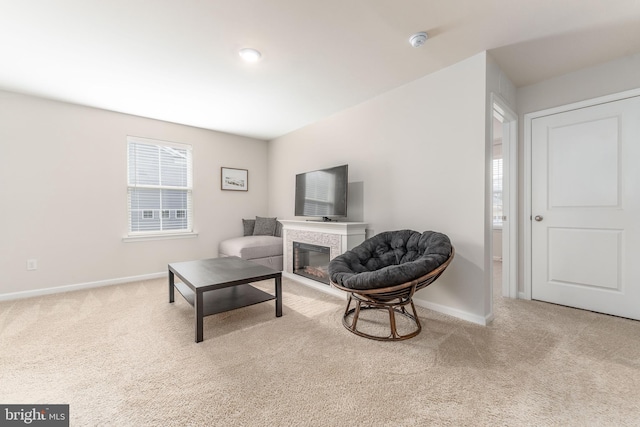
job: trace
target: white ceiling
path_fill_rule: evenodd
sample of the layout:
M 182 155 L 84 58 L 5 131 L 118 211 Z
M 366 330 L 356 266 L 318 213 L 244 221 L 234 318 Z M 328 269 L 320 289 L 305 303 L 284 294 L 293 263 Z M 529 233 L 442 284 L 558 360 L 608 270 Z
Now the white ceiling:
M 530 84 L 550 77 L 640 51 L 640 0 L 192 0 L 0 0 L 0 89 L 34 95 L 131 114 L 270 140 L 488 49 L 517 87 Z M 262 51 L 263 59 L 257 64 L 243 64 L 237 53 L 241 47 L 252 47 Z M 419 49 L 412 48 L 407 39 L 417 31 L 427 31 L 431 38 Z

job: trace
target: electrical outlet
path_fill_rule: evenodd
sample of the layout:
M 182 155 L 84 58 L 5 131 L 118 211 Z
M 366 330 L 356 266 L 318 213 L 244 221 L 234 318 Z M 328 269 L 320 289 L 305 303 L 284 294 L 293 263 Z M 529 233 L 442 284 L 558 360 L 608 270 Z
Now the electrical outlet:
M 35 259 L 28 259 L 27 262 L 27 269 L 28 271 L 32 271 L 37 270 L 38 266 L 37 265 L 37 260 Z

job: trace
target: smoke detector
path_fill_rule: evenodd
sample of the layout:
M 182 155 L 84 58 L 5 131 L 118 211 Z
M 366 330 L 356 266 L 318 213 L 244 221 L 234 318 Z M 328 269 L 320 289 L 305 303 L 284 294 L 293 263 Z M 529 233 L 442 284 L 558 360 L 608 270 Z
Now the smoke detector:
M 417 48 L 421 46 L 425 43 L 428 38 L 428 34 L 425 32 L 420 32 L 413 34 L 409 39 L 409 41 L 412 47 Z

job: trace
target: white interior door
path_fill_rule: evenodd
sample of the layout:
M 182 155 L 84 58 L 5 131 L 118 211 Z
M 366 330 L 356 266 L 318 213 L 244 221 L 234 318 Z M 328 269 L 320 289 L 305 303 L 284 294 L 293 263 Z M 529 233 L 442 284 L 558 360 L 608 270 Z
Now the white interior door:
M 532 207 L 531 248 L 531 292 L 534 299 L 640 320 L 640 143 L 640 96 L 532 119 L 531 128 Z

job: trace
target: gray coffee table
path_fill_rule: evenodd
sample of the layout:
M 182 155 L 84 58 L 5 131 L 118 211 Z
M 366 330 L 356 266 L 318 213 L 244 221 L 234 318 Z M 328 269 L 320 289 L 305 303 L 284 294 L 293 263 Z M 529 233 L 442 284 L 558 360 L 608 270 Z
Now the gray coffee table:
M 223 257 L 217 258 L 168 264 L 169 278 L 169 302 L 174 303 L 174 289 L 178 290 L 183 296 L 195 309 L 195 341 L 200 343 L 203 339 L 203 317 L 214 314 L 275 299 L 276 317 L 282 317 L 282 296 L 281 281 L 282 273 L 259 264 L 244 260 L 238 257 Z M 275 278 L 275 296 L 249 285 L 250 283 Z M 183 281 L 176 283 L 174 276 L 178 276 Z

